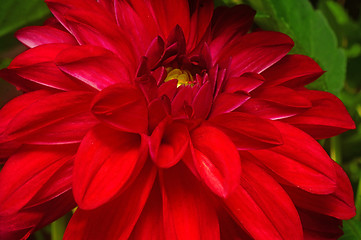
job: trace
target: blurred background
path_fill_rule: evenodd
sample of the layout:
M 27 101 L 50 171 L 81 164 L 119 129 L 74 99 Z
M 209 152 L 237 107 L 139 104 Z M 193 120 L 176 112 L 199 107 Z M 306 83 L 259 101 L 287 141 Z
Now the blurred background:
M 255 19 L 255 26 L 267 30 L 279 31 L 290 35 L 296 44 L 291 53 L 305 54 L 313 58 L 326 72 L 318 81 L 309 85 L 309 88 L 331 92 L 337 96 L 343 101 L 352 117 L 356 123 L 357 129 L 333 138 L 319 141 L 334 160 L 344 168 L 350 178 L 354 190 L 356 206 L 358 210 L 355 218 L 343 222 L 345 235 L 340 239 L 345 240 L 361 239 L 361 13 L 361 0 L 215 0 L 216 6 L 225 5 L 231 6 L 236 4 L 243 3 L 250 5 L 257 11 Z M 13 58 L 26 49 L 13 37 L 16 30 L 29 25 L 40 25 L 51 15 L 43 0 L 1 0 L 0 9 L 0 68 L 7 67 Z M 55 240 L 62 239 L 62 233 L 71 214 L 63 218 L 32 235 L 29 239 L 44 240 L 48 239 Z M 0 108 L 11 99 L 20 94 L 15 88 L 0 78 Z

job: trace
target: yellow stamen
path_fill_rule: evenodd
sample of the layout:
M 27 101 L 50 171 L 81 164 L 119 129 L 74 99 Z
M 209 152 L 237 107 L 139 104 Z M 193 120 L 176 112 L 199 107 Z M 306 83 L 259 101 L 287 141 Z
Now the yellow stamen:
M 190 72 L 186 70 L 182 70 L 177 68 L 175 69 L 174 69 L 170 67 L 166 69 L 168 73 L 168 74 L 165 80 L 164 81 L 166 82 L 175 79 L 178 81 L 177 86 L 178 87 L 182 85 L 186 86 L 189 85 L 193 86 L 193 78 Z

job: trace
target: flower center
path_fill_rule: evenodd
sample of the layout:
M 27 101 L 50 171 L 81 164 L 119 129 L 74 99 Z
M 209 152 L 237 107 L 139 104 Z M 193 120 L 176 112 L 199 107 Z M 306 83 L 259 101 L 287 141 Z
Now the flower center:
M 168 74 L 167 75 L 166 79 L 164 81 L 166 82 L 175 79 L 177 80 L 177 87 L 181 86 L 182 85 L 186 86 L 188 85 L 192 86 L 194 85 L 194 81 L 192 76 L 190 72 L 187 70 L 180 70 L 182 69 L 168 67 L 167 70 L 166 68 Z

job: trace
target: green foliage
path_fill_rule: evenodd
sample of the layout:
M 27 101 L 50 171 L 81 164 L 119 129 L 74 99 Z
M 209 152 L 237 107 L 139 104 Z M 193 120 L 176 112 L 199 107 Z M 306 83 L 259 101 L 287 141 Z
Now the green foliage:
M 338 239 L 341 240 L 352 240 L 361 239 L 361 222 L 353 219 L 346 221 L 344 221 L 343 227 L 344 235 Z
M 346 69 L 346 57 L 344 51 L 338 47 L 337 38 L 322 13 L 318 10 L 314 10 L 309 1 L 305 0 L 290 1 L 288 0 L 244 0 L 244 2 L 252 6 L 257 12 L 255 20 L 258 25 L 263 29 L 283 32 L 290 36 L 294 40 L 295 44 L 293 52 L 310 56 L 323 68 L 326 72 L 319 80 L 311 84 L 309 87 L 314 89 L 325 90 L 335 94 L 340 92 L 344 84 Z
M 14 44 L 14 40 L 13 35 L 15 31 L 22 27 L 42 20 L 50 14 L 49 10 L 43 0 L 1 0 L 0 11 L 0 52 L 5 50 Z

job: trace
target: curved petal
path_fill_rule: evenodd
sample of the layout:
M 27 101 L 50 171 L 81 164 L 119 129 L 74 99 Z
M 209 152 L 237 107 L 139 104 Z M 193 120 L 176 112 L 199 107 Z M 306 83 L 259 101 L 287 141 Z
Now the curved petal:
M 177 239 L 208 240 L 219 240 L 219 226 L 217 217 L 214 206 L 212 204 L 211 199 L 205 193 L 202 187 L 188 169 L 181 165 L 178 165 L 172 168 L 160 171 L 160 181 L 163 199 L 163 215 L 164 227 L 166 239 Z
M 281 119 L 293 116 L 301 113 L 312 107 L 310 100 L 298 92 L 292 89 L 283 86 L 267 87 L 263 88 L 263 86 L 262 86 L 251 93 L 251 98 L 241 106 L 238 110 L 244 112 L 256 115 L 263 118 L 272 119 Z
M 342 220 L 336 219 L 336 218 L 320 214 L 302 209 L 298 209 L 299 214 L 304 230 L 304 234 L 305 240 L 316 240 L 320 239 L 327 240 L 339 239 L 343 235 L 342 226 Z
M 67 226 L 63 240 L 76 239 L 104 239 L 111 240 L 128 239 L 143 209 L 153 185 L 156 174 L 156 169 L 152 163 L 148 162 L 136 179 L 129 188 L 118 197 L 94 210 L 85 210 L 78 208 Z
M 77 42 L 74 37 L 70 34 L 54 27 L 48 26 L 28 26 L 30 27 L 25 27 L 17 31 L 15 35 L 17 39 L 29 48 L 33 48 L 41 45 L 53 43 L 64 43 L 72 45 L 77 45 Z
M 312 194 L 297 188 L 287 186 L 283 186 L 294 202 L 296 206 L 305 209 L 318 213 L 334 217 L 340 219 L 349 219 L 355 216 L 356 212 L 353 195 L 353 190 L 347 175 L 343 170 L 337 163 L 333 162 L 336 169 L 337 177 L 337 187 L 334 192 L 328 195 L 322 195 Z
M 219 7 L 215 9 L 214 15 L 212 19 L 212 40 L 210 44 L 210 49 L 213 54 L 221 53 L 225 45 L 232 41 L 234 37 L 242 36 L 248 32 L 253 24 L 253 20 L 255 13 L 253 9 L 246 5 L 238 5 L 231 8 L 225 7 Z
M 165 240 L 164 230 L 163 215 L 163 208 L 162 197 L 159 184 L 160 183 L 156 182 L 155 183 L 152 190 L 149 196 L 146 204 L 132 232 L 132 234 L 129 238 L 129 240 Z
M 138 174 L 143 165 L 146 158 L 144 152 L 146 152 L 146 145 L 139 135 L 130 133 L 126 133 L 118 131 L 99 125 L 91 130 L 82 141 L 75 159 L 74 170 L 74 181 L 73 185 L 74 193 L 74 197 L 80 208 L 85 209 L 93 209 L 102 205 L 116 196 L 126 185 L 133 174 Z
M 236 148 L 230 139 L 221 131 L 214 127 L 204 125 L 197 128 L 191 132 L 191 141 L 194 147 L 193 162 L 201 178 L 205 183 L 213 192 L 221 197 L 225 197 L 233 191 L 239 184 L 239 180 L 241 173 L 241 162 Z
M 21 77 L 25 79 L 25 83 L 19 82 L 20 86 L 24 85 L 27 81 L 51 88 L 62 90 L 80 90 L 84 89 L 84 86 L 70 78 L 58 69 L 54 62 L 55 57 L 61 52 L 66 49 L 73 45 L 58 43 L 49 44 L 41 45 L 37 47 L 30 49 L 17 56 L 11 63 L 7 69 L 10 73 Z M 12 82 L 11 79 L 8 81 Z
M 7 215 L 12 214 L 19 210 L 31 201 L 50 180 L 51 190 L 62 188 L 52 177 L 68 162 L 72 159 L 76 151 L 76 146 L 71 145 L 67 146 L 25 146 L 18 150 L 6 163 L 0 173 L 0 215 Z M 48 192 L 48 194 L 41 194 L 40 198 L 46 198 L 50 196 L 54 196 L 54 194 Z M 60 176 L 59 178 L 65 181 L 68 176 Z
M 238 223 L 255 239 L 303 239 L 302 226 L 296 209 L 293 203 L 287 194 L 277 182 L 260 167 L 248 160 L 244 160 L 244 164 L 241 179 L 241 185 L 228 197 L 224 201 L 226 205 Z
M 93 102 L 92 109 L 92 113 L 100 120 L 112 126 L 124 131 L 140 133 L 145 133 L 148 126 L 148 112 L 146 100 L 141 90 L 129 84 L 115 84 L 101 91 L 96 97 Z
M 219 115 L 210 119 L 208 122 L 215 126 L 224 132 L 230 138 L 237 148 L 239 150 L 247 150 L 262 149 L 276 146 L 282 144 L 282 137 L 278 129 L 270 121 L 244 113 L 237 112 L 230 113 Z
M 185 124 L 178 122 L 170 122 L 167 118 L 159 124 L 153 132 L 149 140 L 150 149 L 149 149 L 151 158 L 158 167 L 167 168 L 171 167 L 177 163 L 183 156 L 188 146 L 189 140 L 189 134 L 187 126 Z
M 291 184 L 311 193 L 322 194 L 328 194 L 334 192 L 336 185 L 336 174 L 333 162 L 323 148 L 313 138 L 296 128 L 286 124 L 274 121 L 273 125 L 277 127 L 283 138 L 283 145 L 272 148 L 271 149 L 250 151 L 250 153 L 258 159 L 274 172 L 282 178 L 286 180 Z
M 89 112 L 83 112 L 59 121 L 54 124 L 47 126 L 43 127 L 35 132 L 31 134 L 21 138 L 21 142 L 28 144 L 54 145 L 63 144 L 80 143 L 88 131 L 100 122 Z
M 149 1 L 153 16 L 159 28 L 160 35 L 165 39 L 167 38 L 176 25 L 179 25 L 183 31 L 185 36 L 187 37 L 189 33 L 190 15 L 189 9 L 189 5 L 187 0 L 153 0 Z
M 309 98 L 312 103 L 312 107 L 306 111 L 293 117 L 284 119 L 282 121 L 295 126 L 306 132 L 316 139 L 320 139 L 327 138 L 337 135 L 345 131 L 355 128 L 355 124 L 346 109 L 342 102 L 335 96 L 330 93 L 320 91 L 308 90 L 300 91 L 300 93 Z
M 314 60 L 307 56 L 293 54 L 295 55 L 288 55 L 283 58 L 278 62 L 271 67 L 266 70 L 261 74 L 266 78 L 265 85 L 270 86 L 283 85 L 292 88 L 302 87 L 312 82 L 321 76 L 324 72 L 320 67 Z
M 101 90 L 111 85 L 118 83 L 131 83 L 131 74 L 128 69 L 120 60 L 117 56 L 110 51 L 103 48 L 90 45 L 83 45 L 80 46 L 69 48 L 58 54 L 55 60 L 57 66 L 64 72 L 78 79 L 96 89 Z
M 59 218 L 64 215 L 76 206 L 72 196 L 72 191 L 70 190 L 46 202 L 36 206 L 28 208 L 22 209 L 18 212 L 12 215 L 6 216 L 0 216 L 0 239 L 6 240 L 21 239 L 27 239 L 31 233 L 45 226 Z
M 277 62 L 282 58 L 290 51 L 294 44 L 292 40 L 287 35 L 277 32 L 260 31 L 262 32 L 254 32 L 240 37 L 224 47 L 220 52 L 220 55 L 213 59 L 214 61 L 223 64 L 228 62 L 231 57 L 232 59 L 231 64 L 229 68 L 231 77 L 237 77 L 246 72 L 251 72 L 260 73 Z
M 206 33 L 206 32 L 211 21 L 211 20 L 213 13 L 214 5 L 212 0 L 198 0 L 194 1 L 188 1 L 190 5 L 190 14 L 191 12 L 190 27 L 189 34 L 187 42 L 187 52 L 191 52 L 199 43 Z
M 80 113 L 89 111 L 90 102 L 93 97 L 93 93 L 83 92 L 66 92 L 53 94 L 42 98 L 26 107 L 15 116 L 9 123 L 6 129 L 2 135 L 0 135 L 0 141 L 7 141 L 12 140 L 30 135 L 41 129 L 65 120 L 74 116 Z

